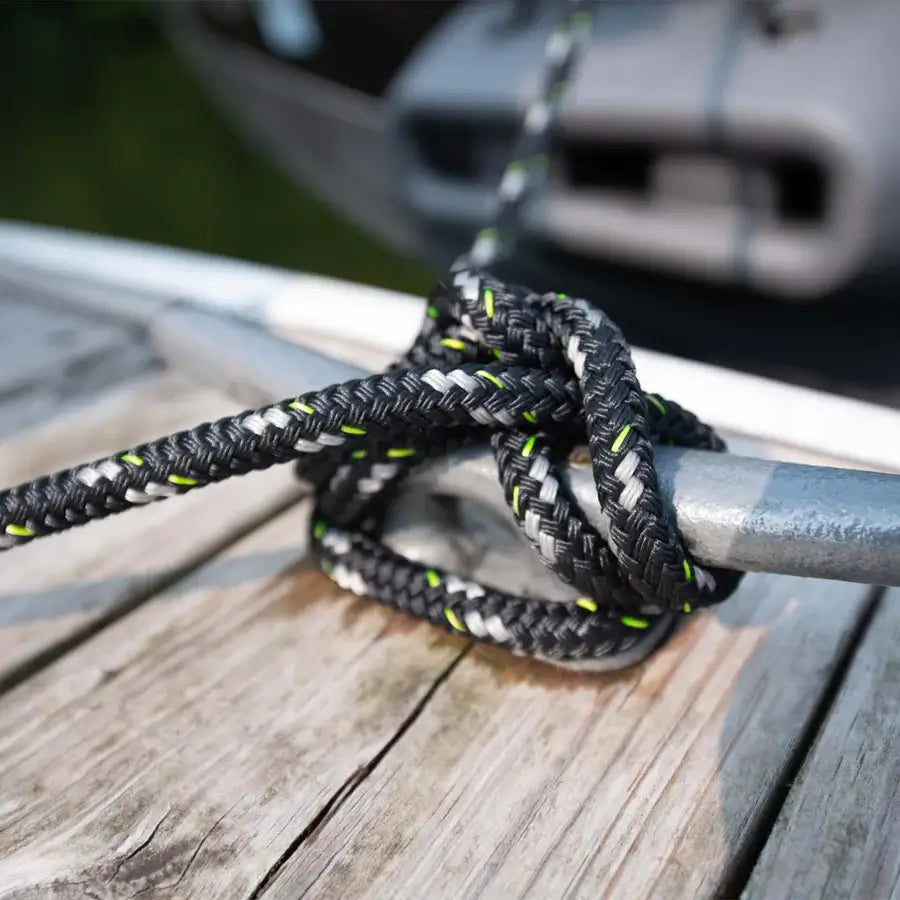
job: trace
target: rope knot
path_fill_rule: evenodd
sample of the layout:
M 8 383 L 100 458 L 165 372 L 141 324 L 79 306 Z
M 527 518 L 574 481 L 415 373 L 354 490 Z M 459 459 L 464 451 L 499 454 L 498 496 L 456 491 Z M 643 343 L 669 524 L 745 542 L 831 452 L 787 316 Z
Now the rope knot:
M 642 657 L 666 635 L 679 616 L 726 597 L 740 579 L 737 573 L 707 570 L 693 560 L 681 541 L 671 512 L 661 502 L 652 449 L 660 441 L 711 450 L 725 449 L 714 432 L 672 401 L 641 391 L 626 342 L 615 324 L 584 301 L 507 285 L 482 272 L 461 268 L 433 293 L 421 331 L 408 353 L 385 373 L 328 387 L 167 436 L 0 492 L 0 551 L 134 507 L 159 502 L 250 471 L 293 460 L 318 493 L 311 540 L 325 570 L 345 588 L 466 635 L 522 654 L 616 668 Z M 544 563 L 574 589 L 571 603 L 516 596 L 398 555 L 380 541 L 380 523 L 393 488 L 416 464 L 475 442 L 491 443 L 505 497 L 515 521 Z M 590 521 L 567 489 L 560 463 L 578 445 L 586 444 L 599 500 L 600 516 Z
M 409 410 L 393 434 L 389 428 L 346 451 L 321 482 L 313 540 L 326 568 L 341 585 L 483 641 L 560 661 L 625 657 L 650 632 L 668 632 L 677 616 L 725 598 L 737 584 L 739 574 L 708 569 L 696 563 L 682 543 L 672 512 L 662 503 L 653 458 L 653 444 L 668 443 L 720 452 L 726 447 L 713 430 L 674 402 L 641 390 L 626 341 L 615 323 L 587 302 L 556 293 L 540 294 L 499 281 L 481 270 L 460 269 L 436 286 L 421 331 L 407 354 L 385 373 L 421 391 L 413 405 L 428 412 L 417 428 L 409 428 Z M 520 529 L 543 562 L 581 595 L 570 604 L 517 597 L 405 559 L 379 541 L 379 522 L 392 489 L 414 466 L 469 442 L 491 442 L 507 503 Z M 567 489 L 560 465 L 578 445 L 586 445 L 602 513 L 591 523 Z M 402 432 L 402 454 L 393 444 Z

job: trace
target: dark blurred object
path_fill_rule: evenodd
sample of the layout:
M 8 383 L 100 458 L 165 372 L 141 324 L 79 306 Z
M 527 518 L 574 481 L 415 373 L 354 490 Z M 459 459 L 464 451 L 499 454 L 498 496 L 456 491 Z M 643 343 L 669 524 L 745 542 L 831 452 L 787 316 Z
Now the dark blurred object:
M 318 0 L 188 0 L 202 21 L 218 34 L 298 65 L 302 71 L 328 79 L 371 96 L 382 96 L 390 80 L 412 51 L 459 0 Z
M 2 114 L 9 116 L 26 107 L 32 107 L 35 99 L 44 100 L 43 89 L 48 79 L 65 74 L 55 79 L 54 91 L 57 101 L 64 102 L 91 94 L 97 89 L 98 61 L 111 42 L 142 49 L 159 40 L 150 12 L 152 5 L 148 0 L 122 0 L 116 3 L 85 0 L 43 0 L 39 2 L 23 0 L 8 0 L 0 4 L 0 70 L 2 74 L 4 94 Z
M 456 0 L 418 0 L 314 2 L 307 0 L 185 0 L 161 5 L 173 39 L 207 84 L 223 109 L 268 150 L 274 159 L 293 177 L 328 200 L 345 215 L 400 250 L 422 250 L 405 215 L 397 207 L 388 176 L 392 165 L 386 151 L 387 119 L 382 96 L 389 81 L 414 48 L 456 4 Z
M 500 276 L 591 297 L 616 319 L 633 342 L 664 351 L 870 397 L 897 396 L 898 312 L 894 302 L 899 276 L 900 110 L 893 96 L 900 84 L 900 4 L 893 0 L 733 0 L 723 3 L 664 0 L 600 0 L 592 47 L 580 65 L 562 119 L 546 189 L 527 211 L 519 251 Z M 536 81 L 545 40 L 561 12 L 560 0 L 467 0 L 457 3 L 311 2 L 316 26 L 292 47 L 260 29 L 260 9 L 239 0 L 164 4 L 176 39 L 222 104 L 297 179 L 363 226 L 401 248 L 441 265 L 449 263 L 490 215 L 492 199 Z

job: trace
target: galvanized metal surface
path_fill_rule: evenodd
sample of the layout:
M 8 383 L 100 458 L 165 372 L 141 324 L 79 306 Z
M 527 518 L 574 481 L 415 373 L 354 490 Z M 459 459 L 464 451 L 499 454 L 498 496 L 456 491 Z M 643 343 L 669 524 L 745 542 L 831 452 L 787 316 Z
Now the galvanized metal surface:
M 671 448 L 658 448 L 656 459 L 663 495 L 672 506 L 688 547 L 700 563 L 729 568 L 893 585 L 900 585 L 900 476 L 854 470 L 836 469 Z M 202 382 L 221 387 L 223 383 L 244 403 L 256 405 L 368 374 L 349 364 L 333 360 L 277 338 L 246 323 L 187 307 L 172 307 L 151 324 L 151 334 L 161 354 L 171 363 Z M 409 483 L 414 493 L 450 494 L 492 512 L 514 527 L 506 509 L 490 452 L 475 448 L 424 467 Z M 476 561 L 448 542 L 448 535 L 431 526 L 404 543 L 403 551 L 417 555 L 431 550 L 444 565 L 458 565 L 475 576 Z M 503 552 L 509 576 L 528 584 L 540 576 L 540 588 L 554 593 L 546 572 L 530 549 L 519 554 Z M 589 467 L 568 467 L 569 486 L 589 517 L 595 521 L 600 513 Z M 489 565 L 493 583 L 504 577 L 495 558 Z M 407 530 L 415 519 L 415 513 L 404 518 Z M 476 568 L 486 568 L 483 555 Z

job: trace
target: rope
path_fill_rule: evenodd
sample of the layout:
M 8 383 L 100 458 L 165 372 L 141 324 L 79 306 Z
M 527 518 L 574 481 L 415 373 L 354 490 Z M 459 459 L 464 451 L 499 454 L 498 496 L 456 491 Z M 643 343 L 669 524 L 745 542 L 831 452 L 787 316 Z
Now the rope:
M 291 461 L 317 491 L 310 540 L 324 570 L 343 588 L 486 643 L 558 661 L 624 659 L 648 632 L 666 632 L 677 618 L 729 596 L 740 573 L 702 568 L 689 555 L 661 498 L 653 463 L 654 442 L 719 451 L 726 449 L 714 431 L 672 401 L 641 391 L 625 339 L 615 324 L 585 301 L 506 285 L 482 269 L 512 252 L 524 206 L 547 176 L 551 134 L 578 51 L 590 36 L 593 19 L 585 3 L 574 2 L 547 42 L 541 87 L 527 109 L 513 160 L 505 169 L 494 203 L 493 219 L 433 293 L 421 331 L 407 354 L 384 374 L 338 385 L 199 426 L 0 493 L 0 550 L 237 475 Z M 491 441 L 505 498 L 518 525 L 544 563 L 581 595 L 570 604 L 516 596 L 401 557 L 380 541 L 380 522 L 395 487 L 415 466 L 467 443 Z M 600 527 L 594 528 L 565 488 L 557 468 L 573 447 L 586 440 L 601 510 Z
M 653 441 L 721 451 L 725 446 L 715 433 L 673 402 L 641 391 L 625 340 L 615 324 L 583 300 L 507 286 L 482 271 L 460 271 L 434 291 L 423 328 L 407 355 L 384 374 L 330 387 L 161 438 L 95 462 L 56 473 L 0 493 L 0 547 L 6 548 L 250 471 L 299 459 L 299 474 L 318 485 L 311 540 L 326 572 L 343 588 L 485 642 L 557 660 L 592 660 L 625 652 L 658 620 L 721 600 L 736 586 L 737 574 L 705 569 L 690 558 L 661 499 L 653 462 Z M 492 445 L 505 495 L 516 521 L 545 564 L 584 595 L 571 605 L 518 597 L 403 558 L 379 542 L 379 522 L 393 487 L 417 464 L 466 443 L 488 440 Z M 563 486 L 556 466 L 586 436 L 602 514 L 601 528 L 593 528 Z
M 519 240 L 525 207 L 538 193 L 549 173 L 551 144 L 555 128 L 580 54 L 589 42 L 594 26 L 595 15 L 593 10 L 596 0 L 565 0 L 563 15 L 551 31 L 545 45 L 543 62 L 535 95 L 526 107 L 510 159 L 501 176 L 492 204 L 491 222 L 478 231 L 471 246 L 454 265 L 454 270 L 489 267 L 510 256 Z

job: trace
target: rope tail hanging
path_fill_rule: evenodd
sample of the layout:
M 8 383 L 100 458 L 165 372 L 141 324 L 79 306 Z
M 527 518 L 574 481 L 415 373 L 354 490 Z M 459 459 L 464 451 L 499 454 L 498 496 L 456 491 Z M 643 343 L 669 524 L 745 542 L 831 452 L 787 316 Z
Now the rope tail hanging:
M 497 198 L 495 225 L 478 234 L 471 251 L 433 292 L 420 333 L 406 355 L 383 374 L 330 387 L 158 439 L 98 461 L 53 474 L 0 493 L 0 550 L 274 464 L 296 461 L 299 474 L 315 485 L 317 499 L 311 540 L 325 570 L 343 588 L 482 641 L 514 651 L 562 661 L 594 661 L 626 655 L 648 629 L 666 629 L 682 615 L 725 598 L 739 582 L 739 573 L 701 568 L 690 556 L 661 500 L 653 459 L 654 442 L 719 451 L 725 447 L 714 431 L 672 401 L 641 390 L 624 337 L 615 324 L 586 301 L 505 284 L 481 268 L 508 252 L 515 238 L 511 225 L 545 172 L 550 129 L 579 45 L 590 34 L 591 16 L 578 3 L 548 40 L 546 76 L 538 96 L 528 108 L 515 160 L 506 169 Z M 470 442 L 491 442 L 510 512 L 543 562 L 581 594 L 570 604 L 511 595 L 399 556 L 380 541 L 380 522 L 395 487 L 416 465 Z M 557 468 L 575 444 L 587 443 L 602 514 L 599 527 L 594 529 L 565 488 Z
M 470 248 L 454 265 L 454 269 L 487 267 L 511 255 L 519 241 L 524 209 L 539 192 L 548 174 L 552 139 L 562 105 L 568 93 L 572 76 L 579 57 L 591 38 L 595 16 L 593 10 L 595 3 L 584 0 L 564 0 L 565 12 L 547 39 L 537 92 L 526 108 L 510 160 L 503 172 L 494 198 L 491 223 L 478 231 Z

